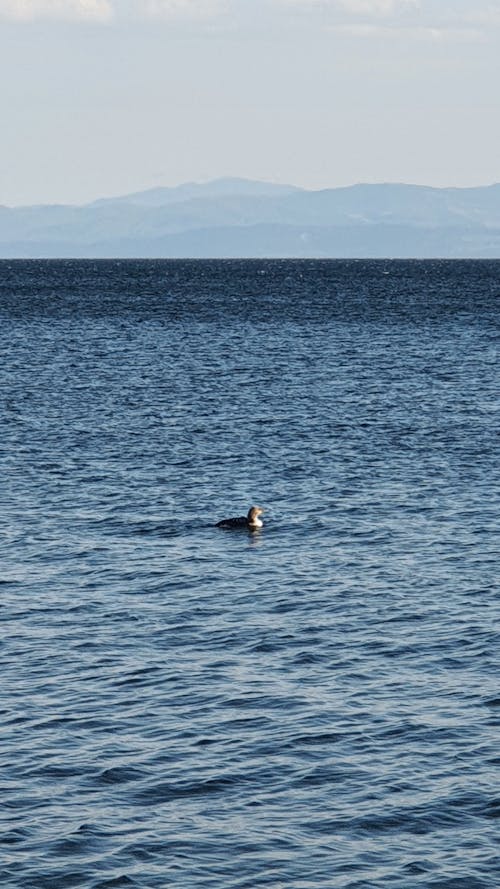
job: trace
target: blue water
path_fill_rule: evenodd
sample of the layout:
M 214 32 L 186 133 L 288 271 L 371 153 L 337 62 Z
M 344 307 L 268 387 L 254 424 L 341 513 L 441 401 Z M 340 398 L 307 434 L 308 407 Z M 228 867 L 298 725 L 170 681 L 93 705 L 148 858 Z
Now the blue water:
M 77 262 L 0 262 L 1 412 L 0 726 L 1 889 L 126 889 L 257 889 L 499 889 L 499 764 L 498 434 L 500 262 L 282 261 Z M 215 529 L 218 519 L 245 512 L 253 502 L 265 508 L 265 528 L 256 534 Z

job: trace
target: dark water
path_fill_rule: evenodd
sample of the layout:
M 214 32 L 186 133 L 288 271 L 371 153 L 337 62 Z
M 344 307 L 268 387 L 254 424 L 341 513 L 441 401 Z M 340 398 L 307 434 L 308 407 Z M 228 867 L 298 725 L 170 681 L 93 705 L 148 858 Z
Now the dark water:
M 498 661 L 498 374 L 500 262 L 128 262 L 0 262 L 1 363 L 1 645 L 0 658 L 2 889 L 108 889 L 112 887 L 248 889 L 387 889 L 498 889 L 500 882 L 498 764 L 500 695 Z M 266 527 L 258 534 L 223 532 L 212 523 L 256 503 L 265 507 Z

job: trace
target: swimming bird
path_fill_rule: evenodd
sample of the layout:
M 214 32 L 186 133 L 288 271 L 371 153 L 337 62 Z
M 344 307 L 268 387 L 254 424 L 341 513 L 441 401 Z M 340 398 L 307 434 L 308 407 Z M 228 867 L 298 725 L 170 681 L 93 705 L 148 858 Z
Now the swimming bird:
M 253 531 L 263 527 L 263 522 L 259 519 L 259 515 L 263 513 L 263 509 L 257 506 L 252 506 L 249 510 L 246 516 L 236 517 L 226 519 L 219 521 L 216 525 L 216 527 L 237 529 L 238 528 L 246 528 L 249 530 Z

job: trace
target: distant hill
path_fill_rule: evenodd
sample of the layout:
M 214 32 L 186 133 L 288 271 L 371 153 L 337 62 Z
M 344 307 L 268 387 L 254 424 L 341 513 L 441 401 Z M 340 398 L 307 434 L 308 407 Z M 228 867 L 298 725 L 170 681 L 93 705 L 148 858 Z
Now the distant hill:
M 103 198 L 94 202 L 89 206 L 102 206 L 108 204 L 125 203 L 153 207 L 164 206 L 194 199 L 219 198 L 229 196 L 236 197 L 257 196 L 266 197 L 289 194 L 300 191 L 298 187 L 249 180 L 238 178 L 222 178 L 203 184 L 190 182 L 173 187 L 159 187 L 114 198 Z
M 0 206 L 0 258 L 111 257 L 395 257 L 473 257 L 500 258 L 500 184 L 475 188 L 435 188 L 398 184 L 361 184 L 343 188 L 310 191 L 290 186 L 239 179 L 222 179 L 204 184 L 189 183 L 173 188 L 158 188 L 114 198 L 104 198 L 83 206 L 54 205 L 11 208 Z

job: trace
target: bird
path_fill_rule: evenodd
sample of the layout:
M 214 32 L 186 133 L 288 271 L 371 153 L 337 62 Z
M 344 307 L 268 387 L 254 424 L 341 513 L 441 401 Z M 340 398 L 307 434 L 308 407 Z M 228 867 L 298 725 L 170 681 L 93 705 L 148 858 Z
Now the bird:
M 246 516 L 235 517 L 221 520 L 222 521 L 217 522 L 216 527 L 232 529 L 245 528 L 251 531 L 257 530 L 263 527 L 263 523 L 259 517 L 264 511 L 261 507 L 256 506 L 252 506 L 248 511 Z

